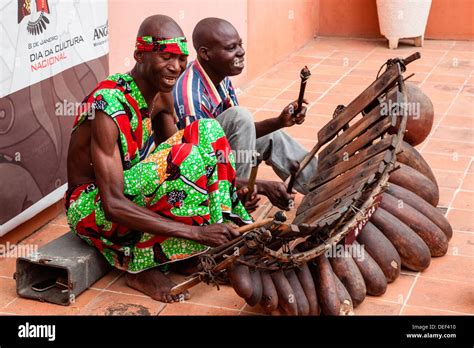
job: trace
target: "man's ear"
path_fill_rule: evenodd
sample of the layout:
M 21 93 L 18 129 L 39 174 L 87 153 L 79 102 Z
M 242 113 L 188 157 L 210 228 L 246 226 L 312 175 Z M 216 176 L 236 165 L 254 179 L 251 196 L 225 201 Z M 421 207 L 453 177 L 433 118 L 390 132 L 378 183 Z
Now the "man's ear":
M 209 49 L 207 47 L 203 46 L 202 46 L 198 49 L 197 53 L 200 58 L 205 61 L 209 61 L 210 59 L 209 53 Z
M 143 52 L 136 50 L 134 52 L 134 58 L 137 63 L 142 63 L 143 61 Z

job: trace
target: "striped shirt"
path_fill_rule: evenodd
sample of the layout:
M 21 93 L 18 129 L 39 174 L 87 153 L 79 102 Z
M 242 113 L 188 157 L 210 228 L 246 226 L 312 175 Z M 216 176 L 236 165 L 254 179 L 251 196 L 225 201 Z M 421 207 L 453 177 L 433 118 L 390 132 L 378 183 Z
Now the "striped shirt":
M 173 90 L 174 102 L 175 111 L 178 119 L 177 125 L 178 129 L 182 129 L 196 120 L 204 118 L 215 118 L 230 107 L 238 105 L 236 94 L 228 76 L 216 88 L 207 74 L 199 62 L 196 60 L 188 64 L 185 71 L 178 80 Z

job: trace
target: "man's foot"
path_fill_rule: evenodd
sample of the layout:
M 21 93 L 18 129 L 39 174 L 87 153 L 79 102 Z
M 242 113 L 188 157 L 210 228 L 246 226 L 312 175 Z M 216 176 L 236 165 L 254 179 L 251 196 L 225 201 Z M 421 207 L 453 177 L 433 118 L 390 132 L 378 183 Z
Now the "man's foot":
M 169 290 L 176 285 L 157 268 L 152 268 L 152 269 L 141 272 L 137 274 L 126 273 L 126 282 L 128 286 L 137 290 L 145 294 L 158 301 L 167 303 L 178 302 L 189 299 L 190 295 L 188 291 L 177 295 L 171 295 Z

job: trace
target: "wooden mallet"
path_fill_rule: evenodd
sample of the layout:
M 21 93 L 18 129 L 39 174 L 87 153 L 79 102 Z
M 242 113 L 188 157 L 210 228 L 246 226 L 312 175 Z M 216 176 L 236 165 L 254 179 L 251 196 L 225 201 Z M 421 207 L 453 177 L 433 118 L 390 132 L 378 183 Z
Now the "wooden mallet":
M 252 167 L 247 186 L 248 188 L 248 192 L 246 195 L 246 201 L 248 201 L 252 195 L 253 194 L 259 166 L 262 161 L 261 153 L 255 152 L 253 158 L 254 163 Z
M 301 78 L 300 87 L 297 108 L 294 113 L 294 115 L 296 115 L 300 112 L 301 112 L 304 96 L 306 84 L 311 75 L 311 73 L 309 69 L 308 69 L 306 65 L 301 71 L 300 74 L 300 80 Z
M 279 211 L 275 213 L 274 218 L 269 218 L 258 221 L 252 224 L 246 225 L 239 228 L 238 231 L 243 234 L 254 229 L 262 227 L 272 222 L 285 222 L 287 218 L 283 211 Z M 175 285 L 170 291 L 170 295 L 180 295 L 186 290 L 198 284 L 202 281 L 200 276 L 192 276 L 192 277 L 179 284 Z M 218 253 L 232 245 L 238 240 L 244 236 L 241 236 L 220 246 L 210 250 L 208 253 L 211 255 Z M 214 271 L 218 271 L 223 269 L 233 262 L 233 258 L 227 258 L 222 261 L 216 265 Z
M 301 113 L 304 96 L 306 84 L 311 75 L 310 70 L 305 66 L 300 73 L 300 78 L 301 80 L 297 108 L 294 113 L 296 116 L 300 111 Z M 290 180 L 288 184 L 287 191 L 288 195 L 292 193 L 294 184 L 296 178 L 307 163 L 302 167 L 299 164 L 298 168 L 294 167 L 295 168 L 290 169 L 291 175 Z M 294 202 L 290 201 L 289 204 L 290 208 L 294 206 Z

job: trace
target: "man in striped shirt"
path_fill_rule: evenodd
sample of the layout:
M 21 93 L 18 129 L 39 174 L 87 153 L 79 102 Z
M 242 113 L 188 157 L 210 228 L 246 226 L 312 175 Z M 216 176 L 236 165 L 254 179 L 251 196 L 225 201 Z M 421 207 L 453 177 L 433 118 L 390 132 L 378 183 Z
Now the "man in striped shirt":
M 290 175 L 290 168 L 308 153 L 297 141 L 279 129 L 304 122 L 306 110 L 305 105 L 297 115 L 293 114 L 297 107 L 296 101 L 286 106 L 278 116 L 258 122 L 254 122 L 252 115 L 247 109 L 239 106 L 235 91 L 229 78 L 243 72 L 245 51 L 242 46 L 242 41 L 236 29 L 227 21 L 216 18 L 205 18 L 197 24 L 193 32 L 193 43 L 197 53 L 197 59 L 189 64 L 186 70 L 179 78 L 173 91 L 175 111 L 178 119 L 177 123 L 179 130 L 201 118 L 215 118 L 222 126 L 236 158 L 236 170 L 238 179 L 248 179 L 251 169 L 253 151 L 260 153 L 264 161 L 269 164 L 281 179 L 286 180 Z M 294 194 L 288 194 L 284 182 L 257 180 L 258 192 L 268 197 L 272 203 L 282 209 L 287 208 L 289 200 L 294 198 Z M 316 159 L 314 159 L 297 178 L 294 187 L 299 193 L 308 193 L 304 183 L 308 183 L 316 169 Z

